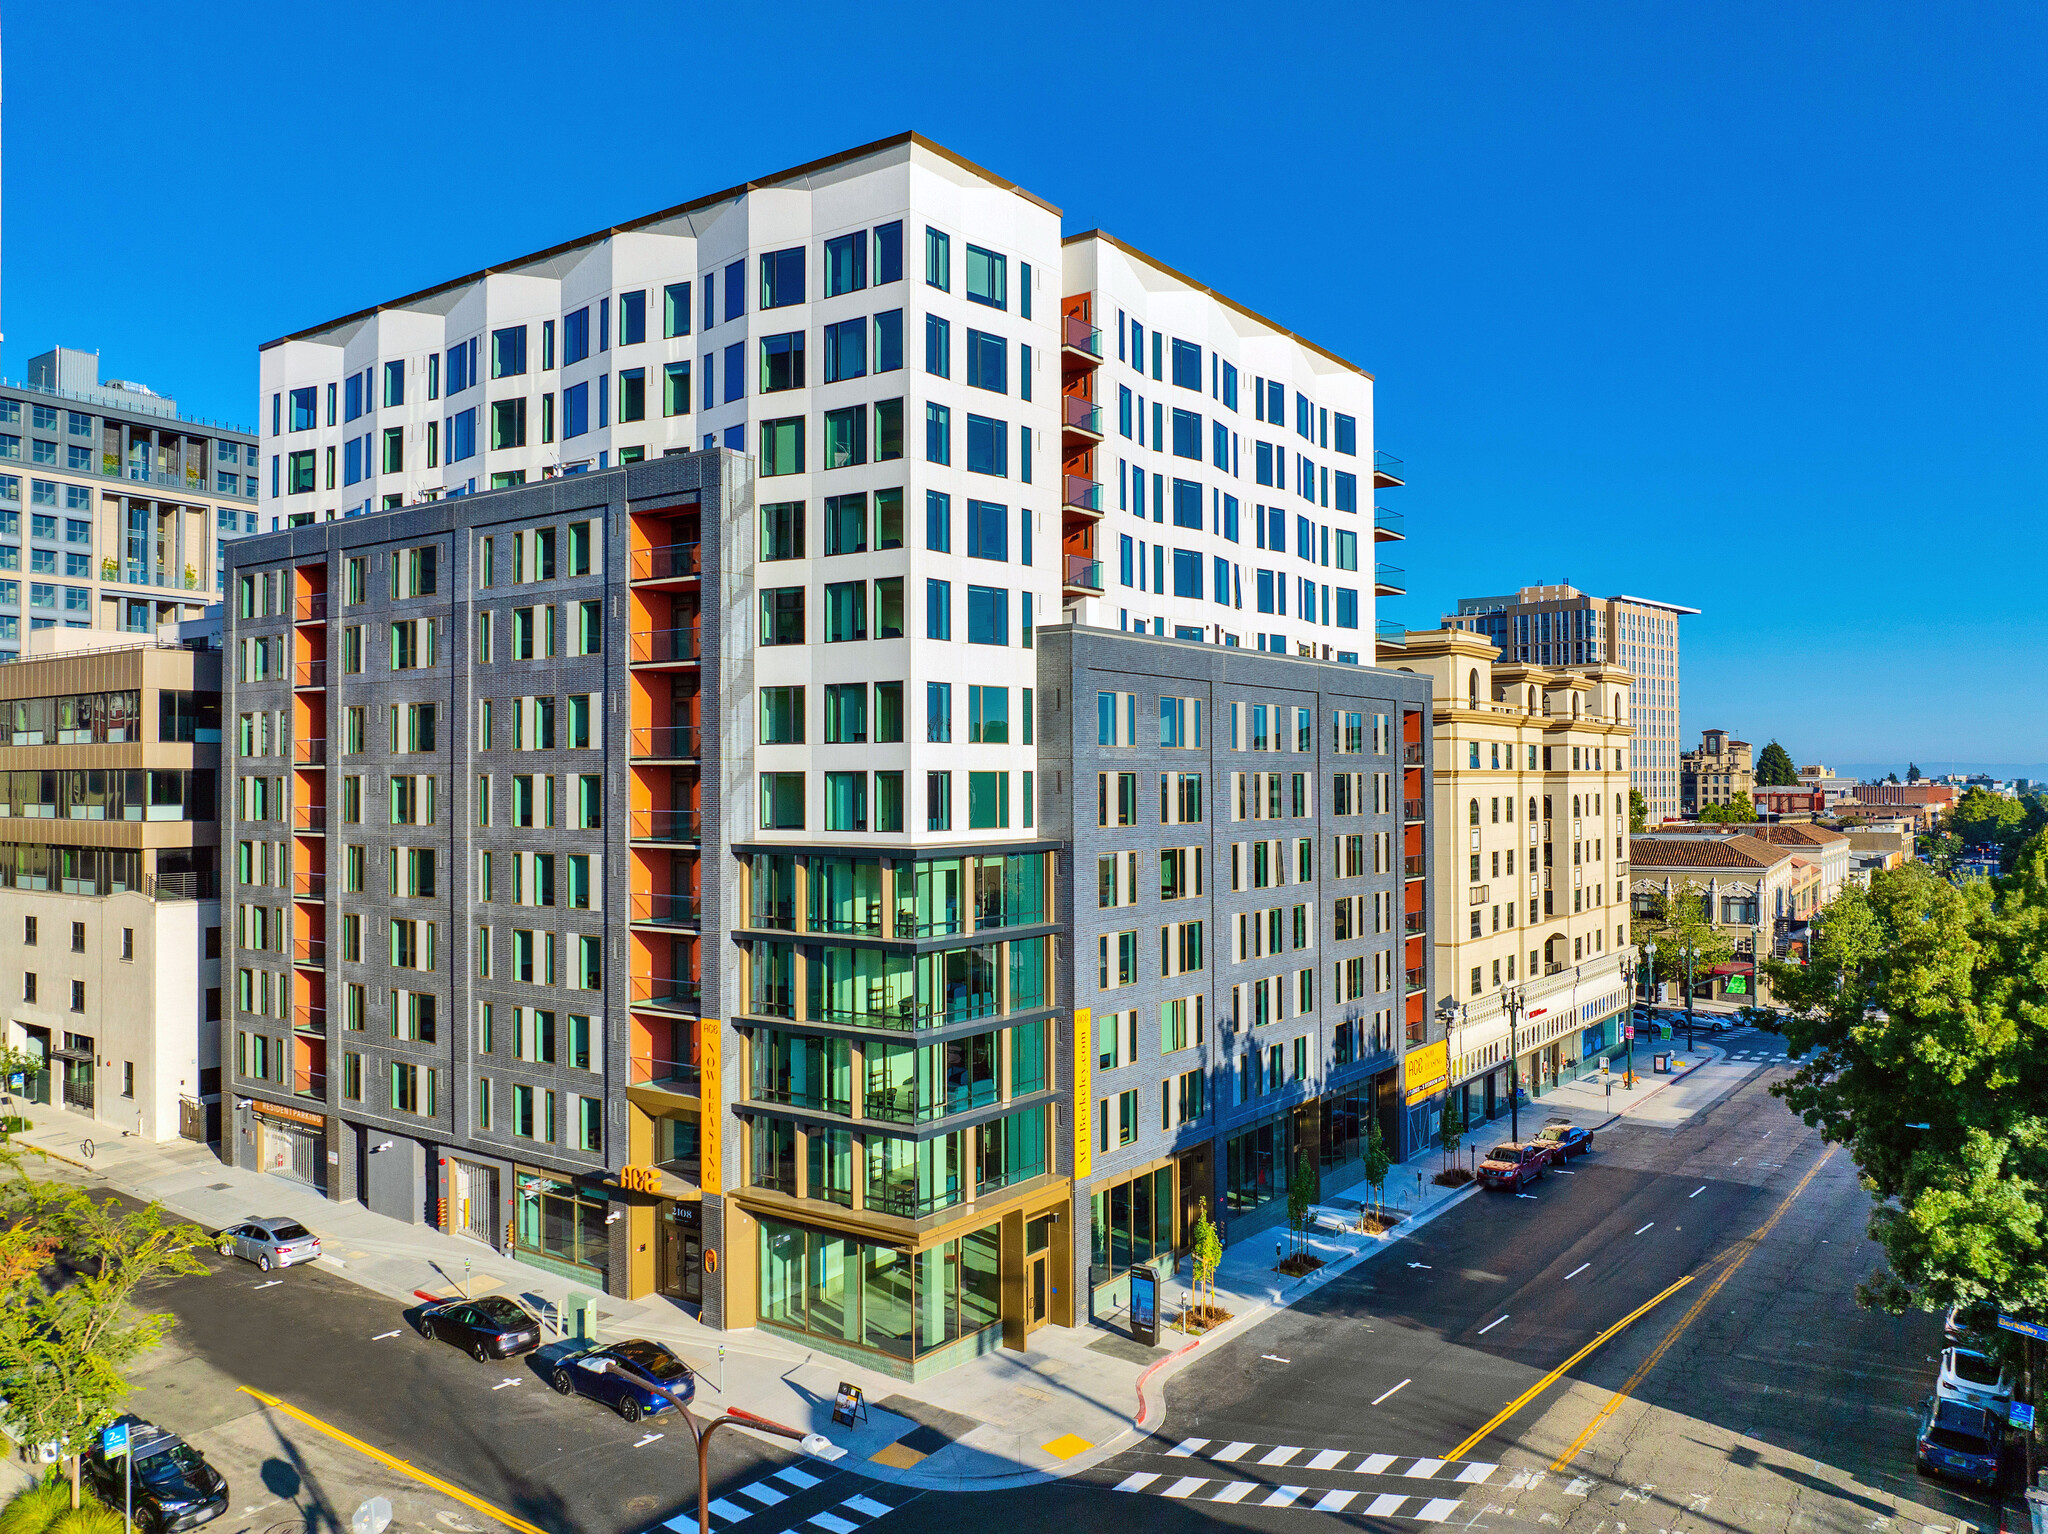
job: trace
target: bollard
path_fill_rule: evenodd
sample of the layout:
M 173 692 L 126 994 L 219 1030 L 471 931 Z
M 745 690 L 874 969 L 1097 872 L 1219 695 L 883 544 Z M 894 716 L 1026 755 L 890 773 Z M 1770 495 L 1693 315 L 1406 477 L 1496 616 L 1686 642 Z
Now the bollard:
M 721 1344 L 718 1350 L 718 1391 L 722 1397 L 724 1393 L 723 1380 L 723 1373 L 726 1354 L 726 1346 Z

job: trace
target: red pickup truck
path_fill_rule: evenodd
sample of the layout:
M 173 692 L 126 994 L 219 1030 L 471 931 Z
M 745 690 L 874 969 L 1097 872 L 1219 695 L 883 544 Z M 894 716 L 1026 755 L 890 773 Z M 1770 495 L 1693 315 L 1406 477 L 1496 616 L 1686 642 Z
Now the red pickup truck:
M 1511 1188 L 1518 1192 L 1529 1182 L 1545 1175 L 1551 1163 L 1554 1147 L 1541 1141 L 1510 1141 L 1496 1145 L 1478 1167 L 1478 1181 L 1486 1187 Z

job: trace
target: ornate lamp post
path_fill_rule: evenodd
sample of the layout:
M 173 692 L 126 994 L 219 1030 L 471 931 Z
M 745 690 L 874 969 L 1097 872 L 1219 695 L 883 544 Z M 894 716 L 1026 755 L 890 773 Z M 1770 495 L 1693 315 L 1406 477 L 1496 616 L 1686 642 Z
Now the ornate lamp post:
M 1519 1141 L 1519 1050 L 1518 1045 L 1519 1021 L 1525 1001 L 1525 989 L 1521 986 L 1511 985 L 1503 988 L 1501 995 L 1501 1005 L 1510 1022 L 1510 1082 L 1511 1140 Z
M 1645 1007 L 1646 1020 L 1653 1014 L 1656 979 L 1655 960 L 1657 944 L 1652 938 L 1644 944 L 1646 983 L 1651 1000 Z M 1633 1053 L 1633 1025 L 1630 1030 L 1625 1070 L 1625 1087 L 1632 1091 L 1633 1085 L 1632 1057 Z M 1634 1020 L 1634 999 L 1631 995 L 1631 1024 Z

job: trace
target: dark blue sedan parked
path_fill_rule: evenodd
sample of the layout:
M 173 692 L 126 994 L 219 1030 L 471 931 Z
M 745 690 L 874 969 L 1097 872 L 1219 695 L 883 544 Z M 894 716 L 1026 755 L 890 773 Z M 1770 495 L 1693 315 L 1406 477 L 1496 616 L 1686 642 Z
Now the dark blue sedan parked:
M 1921 1402 L 1916 1444 L 1916 1467 L 1921 1475 L 1938 1475 L 1996 1489 L 2000 1474 L 2001 1433 L 1998 1418 L 1986 1408 L 1951 1399 L 1929 1398 Z
M 1540 1131 L 1536 1137 L 1537 1141 L 1555 1147 L 1553 1153 L 1559 1161 L 1590 1152 L 1593 1147 L 1593 1132 L 1575 1125 L 1552 1124 Z
M 670 1402 L 615 1366 L 621 1362 L 663 1384 L 686 1403 L 694 1398 L 694 1375 L 687 1365 L 666 1347 L 646 1340 L 632 1340 L 591 1348 L 558 1360 L 549 1379 L 559 1395 L 580 1394 L 611 1407 L 630 1423 L 669 1408 Z

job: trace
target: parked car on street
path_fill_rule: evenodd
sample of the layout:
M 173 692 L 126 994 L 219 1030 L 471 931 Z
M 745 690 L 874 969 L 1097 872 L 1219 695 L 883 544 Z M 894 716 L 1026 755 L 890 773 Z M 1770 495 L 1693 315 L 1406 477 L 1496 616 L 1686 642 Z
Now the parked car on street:
M 609 1406 L 629 1423 L 669 1408 L 668 1400 L 613 1366 L 621 1361 L 661 1382 L 686 1402 L 694 1398 L 695 1375 L 686 1364 L 663 1345 L 644 1340 L 631 1340 L 591 1348 L 556 1361 L 549 1382 L 560 1395 L 580 1394 Z
M 228 1509 L 229 1491 L 225 1478 L 207 1462 L 203 1454 L 180 1437 L 130 1414 L 117 1420 L 128 1424 L 131 1464 L 125 1472 L 121 1457 L 109 1457 L 96 1447 L 82 1457 L 82 1471 L 101 1500 L 116 1511 L 124 1507 L 124 1496 L 132 1496 L 136 1527 L 151 1534 L 168 1534 L 197 1527 L 222 1515 Z
M 294 1219 L 283 1217 L 253 1219 L 224 1228 L 216 1235 L 216 1246 L 222 1256 L 237 1256 L 253 1262 L 263 1271 L 303 1264 L 321 1256 L 321 1244 L 318 1236 Z
M 1519 1192 L 1530 1182 L 1546 1174 L 1553 1155 L 1552 1147 L 1538 1140 L 1502 1142 L 1492 1149 L 1478 1167 L 1478 1180 L 1483 1186 L 1510 1188 Z
M 514 1300 L 504 1296 L 489 1296 L 474 1300 L 454 1298 L 424 1307 L 417 1320 L 418 1331 L 426 1340 L 446 1342 L 471 1354 L 478 1362 L 510 1358 L 536 1349 L 540 1339 L 540 1320 Z
M 1594 1131 L 1575 1125 L 1554 1124 L 1546 1126 L 1535 1138 L 1538 1142 L 1552 1147 L 1555 1157 L 1560 1160 L 1588 1153 L 1593 1149 Z
M 1998 1482 L 2001 1432 L 1997 1418 L 1984 1407 L 1930 1396 L 1921 1403 L 1916 1443 L 1916 1468 L 1922 1475 L 1941 1475 L 1994 1489 Z
M 1949 1347 L 1941 1355 L 1936 1391 L 1937 1398 L 1957 1400 L 1986 1408 L 2003 1418 L 2012 1399 L 2013 1382 L 1996 1360 L 1977 1350 L 1964 1347 Z

